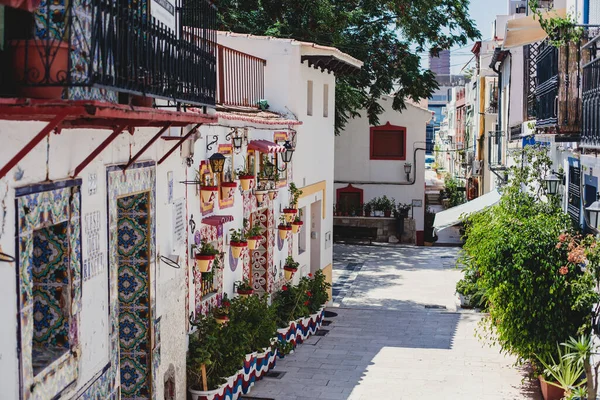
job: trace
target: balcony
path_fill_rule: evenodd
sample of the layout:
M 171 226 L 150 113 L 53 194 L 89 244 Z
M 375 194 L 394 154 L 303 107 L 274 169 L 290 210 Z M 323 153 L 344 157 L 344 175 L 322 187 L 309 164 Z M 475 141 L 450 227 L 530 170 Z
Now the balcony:
M 218 92 L 217 104 L 225 106 L 252 107 L 250 108 L 258 107 L 258 103 L 264 99 L 265 87 L 265 74 L 266 60 L 220 45 L 218 45 Z
M 536 65 L 537 83 L 535 94 L 536 100 L 536 129 L 540 132 L 553 134 L 566 135 L 565 140 L 576 141 L 580 132 L 581 114 L 580 86 L 579 88 L 580 70 L 579 66 L 580 60 L 579 43 L 573 43 L 557 48 L 547 43 L 543 43 L 539 49 L 539 54 Z
M 488 137 L 488 157 L 489 169 L 492 171 L 502 171 L 506 169 L 506 167 L 504 164 L 504 137 L 505 135 L 503 131 L 490 131 Z
M 3 97 L 19 97 L 72 100 L 92 100 L 148 106 L 152 106 L 155 98 L 165 100 L 162 105 L 176 105 L 185 104 L 214 107 L 216 94 L 216 10 L 207 0 L 176 0 L 171 23 L 161 22 L 149 14 L 148 1 L 132 2 L 128 0 L 73 0 L 60 4 L 47 0 L 43 0 L 39 8 L 32 13 L 6 8 L 6 27 L 7 49 L 1 54 L 3 69 L 0 80 L 0 92 Z
M 591 61 L 583 66 L 583 85 L 582 83 L 583 112 L 582 135 L 581 146 L 585 148 L 600 149 L 600 54 L 598 54 L 598 43 L 600 40 L 600 35 L 588 43 L 583 50 L 589 52 Z

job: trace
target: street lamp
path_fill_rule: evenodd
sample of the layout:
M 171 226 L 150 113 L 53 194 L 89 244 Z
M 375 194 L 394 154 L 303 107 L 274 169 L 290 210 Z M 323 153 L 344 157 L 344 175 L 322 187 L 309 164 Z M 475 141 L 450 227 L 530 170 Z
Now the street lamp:
M 220 153 L 214 153 L 209 159 L 210 164 L 212 172 L 217 174 L 223 172 L 224 168 L 225 161 L 226 159 L 224 155 Z
M 407 181 L 410 181 L 410 176 L 412 169 L 412 164 L 410 163 L 405 163 L 404 166 L 404 171 L 406 175 L 407 179 Z
M 282 168 L 277 167 L 278 171 L 282 172 L 286 171 L 287 167 L 287 165 L 291 162 L 295 149 L 291 143 L 290 141 L 286 141 L 284 145 L 285 151 L 281 153 L 281 158 L 282 162 L 286 165 Z
M 558 177 L 555 173 L 551 173 L 550 175 L 546 177 L 544 181 L 547 193 L 553 196 L 558 194 L 558 188 L 561 183 L 562 183 L 562 179 Z
M 599 219 L 600 213 L 600 194 L 597 194 L 597 200 L 585 209 L 587 217 L 587 221 L 589 222 L 590 227 L 596 230 L 600 229 L 599 223 L 600 223 Z

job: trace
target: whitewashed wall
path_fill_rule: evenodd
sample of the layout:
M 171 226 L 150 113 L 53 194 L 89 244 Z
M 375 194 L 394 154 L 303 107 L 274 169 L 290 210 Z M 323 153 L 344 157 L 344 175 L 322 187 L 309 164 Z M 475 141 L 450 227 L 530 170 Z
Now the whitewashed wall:
M 427 110 L 408 104 L 407 109 L 400 112 L 393 110 L 391 97 L 381 103 L 385 110 L 379 117 L 381 126 L 388 122 L 393 125 L 407 127 L 406 161 L 370 160 L 370 125 L 367 116 L 363 112 L 360 118 L 356 118 L 350 121 L 340 136 L 335 138 L 335 182 L 373 182 L 408 183 L 404 170 L 405 162 L 413 163 L 411 177 L 415 177 L 415 185 L 383 185 L 379 184 L 361 185 L 352 185 L 364 190 L 364 199 L 365 203 L 376 197 L 384 195 L 395 198 L 397 202 L 406 203 L 411 203 L 413 199 L 422 200 L 424 205 L 424 190 L 425 186 L 424 177 L 424 151 L 417 151 L 415 160 L 413 160 L 413 148 L 425 148 L 426 124 L 431 118 L 431 112 Z M 421 232 L 424 228 L 424 209 L 415 209 L 416 229 Z M 336 183 L 335 189 L 346 187 L 348 183 Z
M 157 132 L 158 128 L 136 130 L 135 136 L 124 132 L 87 167 L 79 174 L 83 181 L 81 197 L 82 213 L 82 261 L 86 260 L 88 249 L 85 216 L 90 213 L 99 213 L 101 228 L 99 236 L 101 253 L 104 258 L 103 270 L 82 284 L 82 303 L 80 327 L 81 356 L 77 391 L 84 386 L 109 362 L 108 275 L 106 166 L 125 163 L 134 154 Z M 4 232 L 0 238 L 0 247 L 9 254 L 15 254 L 15 225 L 14 188 L 44 181 L 46 177 L 46 153 L 49 145 L 48 175 L 50 180 L 61 180 L 69 177 L 76 166 L 111 133 L 107 130 L 63 130 L 60 135 L 51 134 L 48 141 L 43 141 L 0 182 L 0 189 L 6 211 Z M 185 270 L 175 270 L 161 263 L 157 263 L 157 317 L 161 317 L 162 357 L 156 387 L 158 394 L 163 392 L 163 376 L 170 363 L 176 368 L 177 397 L 185 397 L 186 314 L 184 305 L 185 295 Z M 18 398 L 19 380 L 17 353 L 17 323 L 15 265 L 1 264 L 0 269 L 0 298 L 3 305 L 0 309 L 0 317 L 4 322 L 4 328 L 0 330 L 0 386 L 7 399 Z M 176 151 L 163 165 L 157 167 L 157 230 L 156 235 L 158 252 L 162 251 L 162 244 L 170 237 L 171 215 L 170 208 L 166 201 L 166 177 L 168 171 L 173 171 L 175 181 L 183 180 L 184 175 L 183 162 Z M 33 122 L 13 122 L 1 121 L 0 132 L 4 145 L 0 155 L 0 164 L 4 164 L 36 134 L 46 124 Z M 174 143 L 158 140 L 138 161 L 158 160 Z M 90 195 L 88 181 L 90 174 L 95 174 L 97 178 L 97 192 Z M 174 197 L 184 196 L 183 187 L 174 185 Z

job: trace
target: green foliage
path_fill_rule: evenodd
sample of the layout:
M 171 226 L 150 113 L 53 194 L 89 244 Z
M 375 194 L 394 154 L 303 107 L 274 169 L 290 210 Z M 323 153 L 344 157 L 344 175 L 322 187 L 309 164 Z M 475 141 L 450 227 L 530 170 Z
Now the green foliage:
M 249 280 L 247 279 L 245 279 L 242 281 L 235 282 L 235 286 L 237 290 L 248 291 L 253 290 L 253 288 Z
M 387 211 L 391 211 L 395 209 L 395 199 L 389 199 L 385 194 L 384 196 L 375 198 L 372 200 L 373 208 L 376 211 L 380 211 L 384 212 Z
M 246 236 L 244 233 L 243 229 L 230 229 L 230 242 L 236 242 L 238 243 L 243 242 L 247 242 Z
M 297 188 L 297 186 L 293 182 L 289 184 L 290 204 L 290 208 L 296 208 L 298 203 L 299 197 L 302 195 L 303 191 Z
M 470 306 L 480 308 L 485 311 L 489 305 L 485 288 L 479 283 L 479 279 L 476 273 L 470 270 L 466 270 L 464 278 L 458 281 L 456 287 L 456 292 L 470 298 Z
M 539 21 L 541 26 L 548 35 L 550 44 L 555 47 L 562 47 L 571 43 L 578 43 L 581 39 L 583 35 L 583 28 L 577 26 L 577 22 L 573 16 L 569 15 L 563 18 L 560 17 L 546 18 L 542 12 L 546 10 L 540 6 L 538 0 L 529 0 L 529 4 L 532 11 Z
M 395 110 L 405 109 L 407 99 L 417 100 L 429 98 L 438 87 L 433 73 L 421 66 L 421 54 L 426 51 L 436 56 L 442 49 L 449 49 L 457 45 L 465 45 L 471 40 L 481 36 L 469 14 L 469 0 L 400 0 L 396 1 L 378 0 L 308 0 L 304 1 L 286 0 L 220 0 L 218 4 L 219 29 L 237 32 L 296 39 L 336 47 L 365 63 L 359 74 L 348 76 L 338 76 L 336 86 L 336 133 L 340 133 L 349 119 L 355 117 L 360 110 L 366 109 L 371 125 L 379 125 L 378 117 L 383 109 L 380 103 L 382 96 L 390 94 L 394 95 L 393 106 Z
M 203 241 L 202 240 L 199 251 L 197 247 L 196 246 L 197 253 L 204 256 L 219 255 L 219 251 L 209 242 L 205 241 Z
M 248 238 L 257 237 L 261 236 L 264 230 L 260 225 L 259 223 L 255 223 L 252 227 L 248 228 L 247 227 L 247 220 L 244 220 L 244 227 L 247 228 L 245 233 L 245 237 Z
M 554 354 L 557 344 L 565 338 L 576 334 L 588 321 L 591 307 L 597 296 L 590 296 L 593 290 L 593 281 L 578 268 L 571 268 L 567 274 L 562 274 L 561 269 L 567 262 L 568 252 L 566 248 L 557 245 L 559 234 L 573 230 L 570 218 L 562 212 L 557 199 L 551 198 L 545 202 L 543 179 L 550 169 L 551 163 L 546 150 L 529 146 L 522 154 L 523 166 L 511 167 L 509 183 L 503 190 L 500 203 L 479 213 L 471 215 L 467 221 L 463 255 L 459 261 L 469 272 L 479 274 L 478 285 L 485 290 L 490 303 L 489 316 L 484 321 L 484 335 L 500 344 L 504 351 L 515 354 L 526 360 L 536 360 L 535 354 Z
M 246 336 L 248 345 L 246 349 L 246 354 L 254 352 L 261 352 L 266 348 L 270 347 L 273 339 L 276 335 L 276 309 L 268 305 L 267 298 L 252 295 L 245 298 L 238 297 L 231 300 L 228 325 L 232 325 L 239 324 L 245 326 L 245 330 L 244 335 Z
M 544 368 L 544 377 L 549 378 L 548 383 L 561 388 L 565 390 L 567 395 L 572 390 L 585 384 L 586 379 L 582 377 L 585 371 L 583 365 L 578 363 L 574 358 L 570 357 L 569 349 L 557 345 L 557 361 L 549 352 L 544 356 L 538 356 L 537 358 Z
M 314 273 L 314 276 L 306 278 L 301 278 L 308 280 L 308 285 L 309 305 L 308 304 L 309 312 L 312 314 L 316 313 L 329 299 L 328 291 L 331 287 L 331 284 L 327 282 L 325 274 L 320 270 L 319 270 Z
M 285 267 L 296 269 L 298 269 L 300 264 L 298 263 L 300 262 L 296 262 L 292 256 L 288 256 L 285 261 Z
M 445 180 L 445 188 L 443 194 L 444 198 L 449 199 L 449 207 L 453 207 L 466 203 L 466 192 L 463 190 L 459 190 L 459 188 L 465 189 L 463 185 L 456 179 L 448 175 Z
M 290 321 L 294 321 L 300 318 L 310 316 L 309 302 L 310 298 L 307 293 L 309 290 L 308 281 L 301 279 L 298 285 L 284 285 L 281 290 L 275 294 L 273 303 L 277 311 L 277 327 L 287 327 Z

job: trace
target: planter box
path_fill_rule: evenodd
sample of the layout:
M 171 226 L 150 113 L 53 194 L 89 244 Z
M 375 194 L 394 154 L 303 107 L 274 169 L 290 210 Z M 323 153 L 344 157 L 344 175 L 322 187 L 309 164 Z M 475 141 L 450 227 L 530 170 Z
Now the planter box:
M 268 348 L 262 353 L 252 353 L 247 355 L 242 369 L 240 369 L 236 375 L 229 377 L 225 383 L 217 389 L 210 391 L 198 391 L 189 389 L 192 400 L 236 400 L 241 396 L 249 393 L 256 382 L 262 379 L 266 373 L 275 367 L 278 356 L 282 359 L 283 355 L 278 355 L 274 348 Z M 298 321 L 292 321 L 287 328 L 279 329 L 276 340 L 284 340 L 292 343 L 294 348 L 313 334 L 321 327 L 324 316 L 324 308 L 321 308 L 318 312 L 306 318 L 299 319 Z

